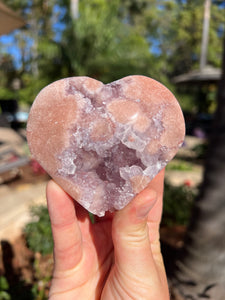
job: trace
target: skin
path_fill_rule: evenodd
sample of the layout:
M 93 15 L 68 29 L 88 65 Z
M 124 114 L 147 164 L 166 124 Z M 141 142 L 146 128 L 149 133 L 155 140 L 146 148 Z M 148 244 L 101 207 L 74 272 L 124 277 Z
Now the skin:
M 164 171 L 161 171 L 152 181 L 145 190 L 140 193 L 123 209 L 114 213 L 109 213 L 104 217 L 95 219 L 95 224 L 92 224 L 86 210 L 79 205 L 54 182 L 50 181 L 47 187 L 47 199 L 54 241 L 54 268 L 49 300 L 73 300 L 77 299 L 96 300 L 127 300 L 132 299 L 169 300 L 169 296 L 167 280 L 160 248 L 159 235 L 159 225 L 161 220 L 163 191 Z

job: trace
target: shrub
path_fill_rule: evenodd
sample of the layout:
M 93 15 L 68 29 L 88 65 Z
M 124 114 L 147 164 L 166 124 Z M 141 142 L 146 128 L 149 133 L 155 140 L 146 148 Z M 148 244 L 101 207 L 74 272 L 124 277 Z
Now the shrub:
M 43 255 L 50 254 L 53 250 L 53 241 L 51 227 L 50 220 L 47 207 L 42 205 L 43 206 L 35 206 L 31 208 L 32 221 L 25 226 L 24 231 L 28 247 L 33 251 L 35 252 L 39 252 Z
M 192 171 L 193 169 L 193 165 L 191 163 L 184 161 L 176 161 L 175 160 L 171 161 L 166 167 L 166 170 L 170 170 L 183 171 Z
M 0 276 L 0 299 L 3 300 L 10 300 L 11 298 L 10 294 L 8 293 L 9 287 L 8 281 L 7 280 L 4 276 Z
M 163 213 L 162 224 L 165 225 L 171 225 L 176 224 L 183 225 L 187 225 L 189 221 L 191 213 L 193 202 L 196 195 L 195 191 L 189 187 L 184 185 L 176 187 L 171 185 L 166 182 L 165 181 L 164 190 L 164 202 Z
M 199 144 L 193 147 L 192 150 L 193 151 L 195 152 L 197 158 L 200 159 L 204 159 L 206 158 L 206 154 L 208 149 L 208 143 L 201 143 L 203 144 Z

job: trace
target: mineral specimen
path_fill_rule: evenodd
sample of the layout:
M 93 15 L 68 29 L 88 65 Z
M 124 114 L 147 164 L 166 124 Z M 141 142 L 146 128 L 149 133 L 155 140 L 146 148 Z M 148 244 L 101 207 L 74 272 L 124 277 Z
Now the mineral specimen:
M 133 198 L 136 193 L 140 192 L 173 157 L 183 142 L 185 131 L 184 120 L 179 104 L 171 92 L 157 81 L 143 76 L 129 76 L 106 85 L 96 80 L 86 77 L 73 77 L 60 80 L 53 83 L 43 89 L 36 98 L 31 109 L 27 126 L 27 137 L 30 150 L 33 156 L 52 177 L 69 194 L 84 207 L 91 212 L 102 217 L 106 211 L 112 211 L 121 209 Z

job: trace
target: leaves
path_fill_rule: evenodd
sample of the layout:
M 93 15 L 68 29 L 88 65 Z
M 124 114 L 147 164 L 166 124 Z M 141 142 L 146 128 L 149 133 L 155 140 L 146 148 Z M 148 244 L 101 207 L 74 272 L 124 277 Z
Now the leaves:
M 11 298 L 10 294 L 7 292 L 9 289 L 9 285 L 7 280 L 4 276 L 0 276 L 0 299 L 3 300 L 10 300 Z
M 178 187 L 170 185 L 166 182 L 165 181 L 164 192 L 164 201 L 163 216 L 162 223 L 166 225 L 172 225 L 176 224 L 183 225 L 187 225 L 190 219 L 193 202 L 196 195 L 196 193 L 190 188 L 186 186 L 178 186 Z
M 50 221 L 47 208 L 48 207 L 42 206 L 38 206 L 36 207 L 32 207 L 31 209 L 32 221 L 25 226 L 24 231 L 28 246 L 32 251 L 41 253 L 43 255 L 50 254 L 53 250 L 53 242 Z
M 132 74 L 143 74 L 154 78 L 162 82 L 171 88 L 170 79 L 174 76 L 198 68 L 200 55 L 203 18 L 203 1 L 147 0 L 134 0 L 130 1 L 114 0 L 79 0 L 79 17 L 73 20 L 70 8 L 70 0 L 64 0 L 46 1 L 42 0 L 20 1 L 5 0 L 5 2 L 15 10 L 20 12 L 26 20 L 27 27 L 13 34 L 13 41 L 18 50 L 17 61 L 10 65 L 10 71 L 5 69 L 0 60 L 0 88 L 5 88 L 10 92 L 12 79 L 16 77 L 22 78 L 22 89 L 18 94 L 21 102 L 31 103 L 42 86 L 63 77 L 86 75 L 107 82 Z M 211 7 L 211 13 L 208 54 L 208 62 L 217 68 L 220 64 L 221 60 L 222 45 L 221 41 L 224 34 L 224 6 L 219 2 L 214 1 Z M 9 54 L 7 61 L 12 62 L 13 56 Z M 4 51 L 4 47 L 0 45 L 0 51 Z

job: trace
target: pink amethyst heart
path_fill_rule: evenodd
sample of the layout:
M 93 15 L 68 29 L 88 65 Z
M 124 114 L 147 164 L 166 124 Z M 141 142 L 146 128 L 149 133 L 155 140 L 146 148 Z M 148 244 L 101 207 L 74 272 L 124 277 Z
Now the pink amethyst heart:
M 157 175 L 174 156 L 183 142 L 185 133 L 183 114 L 177 101 L 171 92 L 159 82 L 144 76 L 129 76 L 106 85 L 96 80 L 86 77 L 75 77 L 63 79 L 55 82 L 44 88 L 35 99 L 31 109 L 27 126 L 27 137 L 30 150 L 33 156 L 60 186 L 90 212 L 102 217 L 106 211 L 112 211 L 121 209 Z

